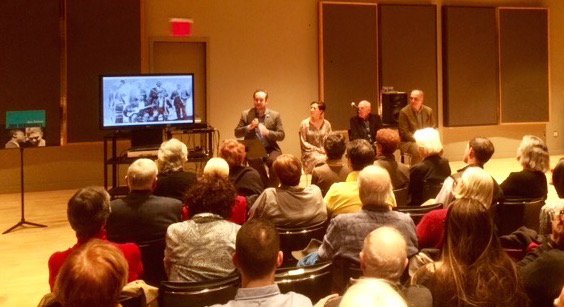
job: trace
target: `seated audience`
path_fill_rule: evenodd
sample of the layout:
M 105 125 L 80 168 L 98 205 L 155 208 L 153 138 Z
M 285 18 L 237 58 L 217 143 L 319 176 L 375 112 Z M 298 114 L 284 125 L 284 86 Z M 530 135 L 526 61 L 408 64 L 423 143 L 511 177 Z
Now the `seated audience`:
M 100 239 L 100 242 L 105 242 L 118 248 L 124 256 L 127 261 L 129 269 L 127 277 L 128 281 L 133 281 L 141 278 L 143 274 L 143 265 L 141 261 L 141 253 L 138 246 L 133 243 L 111 243 L 106 240 L 105 226 L 110 212 L 110 196 L 102 187 L 87 187 L 79 190 L 69 199 L 67 206 L 67 217 L 69 222 L 77 237 L 77 243 L 72 247 L 64 251 L 54 253 L 49 259 L 48 265 L 49 269 L 49 283 L 52 291 L 60 270 L 71 254 L 87 243 L 95 239 Z
M 432 293 L 434 306 L 529 306 L 514 264 L 507 254 L 501 247 L 494 231 L 494 225 L 489 211 L 484 207 L 484 203 L 471 199 L 464 198 L 449 207 L 446 223 L 446 236 L 445 243 L 440 261 L 428 264 L 420 268 L 412 278 L 412 284 L 419 284 L 428 287 Z
M 327 210 L 320 189 L 315 185 L 310 185 L 304 188 L 299 186 L 302 166 L 298 158 L 289 154 L 281 154 L 274 162 L 273 169 L 280 181 L 281 186 L 277 188 L 266 188 L 257 199 L 249 211 L 250 219 L 257 217 L 268 219 L 273 222 L 276 226 L 289 227 L 310 226 L 327 220 Z
M 451 172 L 448 160 L 442 157 L 443 147 L 441 143 L 439 133 L 436 129 L 430 128 L 424 128 L 415 132 L 414 137 L 416 141 L 422 161 L 412 166 L 410 170 L 409 194 L 411 199 L 410 206 L 419 206 L 426 201 L 429 193 L 436 186 L 441 185 L 445 178 L 449 176 Z M 437 194 L 433 194 L 430 198 L 434 197 Z
M 181 221 L 181 214 L 182 202 L 176 199 L 165 197 L 156 196 L 152 194 L 152 190 L 155 185 L 158 172 L 155 162 L 145 158 L 141 158 L 133 162 L 128 169 L 126 179 L 130 192 L 126 197 L 113 200 L 110 204 L 111 212 L 107 224 L 107 233 L 109 241 L 120 242 L 134 242 L 138 244 L 158 240 L 164 240 L 167 228 L 170 224 Z
M 531 301 L 531 306 L 551 306 L 551 302 L 557 297 L 564 284 L 564 208 L 559 211 L 551 212 L 551 225 L 552 231 L 543 244 L 530 253 L 522 260 L 518 264 L 521 278 L 528 296 Z
M 311 183 L 317 185 L 321 190 L 323 196 L 325 196 L 327 192 L 333 183 L 345 181 L 350 171 L 348 166 L 344 162 L 342 158 L 346 148 L 345 140 L 342 134 L 332 133 L 327 136 L 324 144 L 324 148 L 327 155 L 327 160 L 324 164 L 316 166 L 312 171 L 312 176 Z
M 357 139 L 348 143 L 347 148 L 347 157 L 349 166 L 352 171 L 348 174 L 345 182 L 336 182 L 330 187 L 324 198 L 329 215 L 333 216 L 344 213 L 351 213 L 359 211 L 362 206 L 359 196 L 357 178 L 360 171 L 365 167 L 374 163 L 375 155 L 372 145 L 365 140 L 361 139 Z
M 378 279 L 364 279 L 354 284 L 347 290 L 338 306 L 341 307 L 376 306 L 383 307 L 406 307 L 408 306 L 406 302 L 396 290 L 386 281 Z
M 179 223 L 175 223 L 169 226 L 166 235 L 166 247 L 164 255 L 164 265 L 169 281 L 188 281 L 193 282 L 217 279 L 225 277 L 233 273 L 235 269 L 230 259 L 235 247 L 235 239 L 240 226 L 232 222 L 225 220 L 231 216 L 233 202 L 236 196 L 236 190 L 227 177 L 209 174 L 204 176 L 190 189 L 187 199 L 191 219 Z
M 219 157 L 225 159 L 229 166 L 229 178 L 235 186 L 238 194 L 247 197 L 247 204 L 252 204 L 256 198 L 265 188 L 259 173 L 253 168 L 245 165 L 246 163 L 246 155 L 245 146 L 236 140 L 234 139 L 228 139 L 223 142 L 219 150 Z
M 462 174 L 455 187 L 453 193 L 455 200 L 450 204 L 455 206 L 460 199 L 471 199 L 479 202 L 488 210 L 491 206 L 494 186 L 492 177 L 480 167 L 468 167 Z M 444 208 L 431 211 L 425 214 L 417 226 L 417 235 L 420 249 L 427 248 L 435 248 L 442 249 L 444 242 L 445 222 L 448 212 L 447 208 Z
M 184 202 L 186 198 L 186 193 L 191 186 L 196 182 L 196 173 L 184 171 L 183 166 L 188 159 L 188 150 L 186 145 L 182 142 L 174 138 L 162 143 L 157 154 L 158 158 L 156 162 L 158 167 L 159 172 L 157 176 L 157 182 L 153 194 L 159 196 L 172 197 Z
M 564 209 L 564 158 L 561 158 L 557 164 L 554 168 L 552 172 L 552 182 L 555 189 L 560 199 L 554 200 L 547 200 L 546 204 L 541 208 L 540 218 L 539 225 L 539 235 L 546 235 L 551 233 L 552 229 L 551 229 L 549 213 L 559 211 Z
M 280 293 L 279 287 L 274 281 L 276 268 L 282 264 L 283 258 L 283 254 L 280 250 L 280 241 L 278 233 L 273 224 L 268 221 L 260 219 L 253 219 L 242 226 L 237 235 L 235 253 L 232 258 L 233 262 L 240 274 L 241 278 L 241 287 L 237 292 L 235 298 L 223 306 L 291 306 L 302 307 L 312 306 L 310 299 L 300 294 L 289 292 L 284 294 Z
M 549 155 L 548 150 L 544 142 L 538 137 L 530 135 L 525 135 L 522 140 L 517 150 L 517 159 L 523 168 L 521 172 L 511 172 L 507 178 L 500 185 L 503 191 L 505 198 L 510 199 L 520 198 L 531 199 L 541 198 L 546 199 L 548 191 L 547 182 L 545 173 L 549 168 Z
M 326 104 L 322 102 L 317 102 L 315 101 L 310 104 L 310 116 L 302 121 L 299 127 L 300 143 L 300 147 L 302 155 L 302 162 L 304 166 L 304 171 L 306 174 L 310 174 L 316 165 L 323 163 L 328 159 L 324 147 L 325 138 L 331 133 L 331 123 L 324 118 L 325 114 Z
M 122 289 L 126 283 L 127 279 L 128 265 L 122 253 L 115 247 L 110 244 L 96 240 L 92 240 L 75 251 L 67 260 L 61 269 L 54 288 L 54 299 L 62 306 L 86 306 L 109 307 L 121 306 L 118 301 Z M 40 306 L 48 306 L 40 304 Z
M 488 138 L 482 137 L 475 137 L 468 142 L 464 153 L 463 160 L 467 165 L 445 179 L 442 186 L 441 190 L 435 198 L 435 203 L 442 203 L 447 208 L 454 199 L 453 190 L 458 183 L 464 171 L 470 167 L 477 167 L 484 168 L 484 166 L 490 159 L 494 153 L 494 145 Z M 494 194 L 492 200 L 492 205 L 503 200 L 503 193 L 497 182 L 492 177 L 494 186 Z
M 564 199 L 564 158 L 561 158 L 553 170 L 552 177 L 552 181 L 555 188 L 560 199 Z
M 359 262 L 359 254 L 362 248 L 364 240 L 371 231 L 382 226 L 390 226 L 396 228 L 402 235 L 407 243 L 407 254 L 409 258 L 418 252 L 417 238 L 415 232 L 415 226 L 410 216 L 404 213 L 393 211 L 387 200 L 393 192 L 389 175 L 386 170 L 378 166 L 369 165 L 358 174 L 359 195 L 363 208 L 357 213 L 339 215 L 331 220 L 322 244 L 317 251 L 308 255 L 300 261 L 299 265 L 310 265 L 315 263 L 319 260 L 331 260 L 338 256 Z
M 398 148 L 400 143 L 400 139 L 398 131 L 392 129 L 387 128 L 381 129 L 376 133 L 376 160 L 374 164 L 382 167 L 388 171 L 392 182 L 393 189 L 399 189 L 407 187 L 409 183 L 409 167 L 401 163 L 399 163 L 395 160 L 394 153 Z
M 407 302 L 409 306 L 430 307 L 433 305 L 432 297 L 430 291 L 422 286 L 404 286 L 400 283 L 400 279 L 409 262 L 407 255 L 407 246 L 404 238 L 396 229 L 387 226 L 383 226 L 374 230 L 365 238 L 363 247 L 360 253 L 360 265 L 363 275 L 359 280 L 375 279 L 379 278 L 385 280 L 399 292 Z M 331 298 L 325 306 L 336 304 L 341 298 Z

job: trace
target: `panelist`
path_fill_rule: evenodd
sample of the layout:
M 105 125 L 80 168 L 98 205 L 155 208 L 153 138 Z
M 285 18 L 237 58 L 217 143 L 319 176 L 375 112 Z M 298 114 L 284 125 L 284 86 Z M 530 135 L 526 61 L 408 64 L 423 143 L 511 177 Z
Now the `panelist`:
M 411 159 L 410 161 L 403 161 L 411 165 L 418 163 L 421 159 L 413 134 L 417 130 L 430 127 L 434 128 L 436 125 L 431 108 L 424 105 L 424 94 L 422 90 L 415 89 L 410 93 L 409 104 L 403 108 L 401 110 L 399 114 L 399 132 L 401 141 L 400 150 L 402 154 L 409 154 Z
M 350 120 L 350 140 L 361 139 L 367 140 L 370 144 L 374 145 L 376 139 L 376 135 L 377 131 L 381 128 L 382 124 L 380 116 L 376 114 L 371 113 L 371 104 L 368 100 L 363 100 L 359 102 L 357 116 L 353 116 Z
M 268 100 L 268 93 L 264 90 L 256 90 L 253 95 L 254 107 L 243 111 L 239 122 L 234 132 L 236 137 L 244 137 L 245 140 L 254 139 L 258 139 L 264 147 L 267 155 L 264 159 L 249 159 L 249 165 L 258 171 L 266 185 L 271 186 L 277 186 L 278 182 L 272 168 L 272 164 L 281 153 L 281 150 L 277 142 L 283 140 L 285 135 L 281 118 L 279 113 L 266 107 Z M 267 175 L 264 166 L 264 162 L 268 167 L 270 176 Z

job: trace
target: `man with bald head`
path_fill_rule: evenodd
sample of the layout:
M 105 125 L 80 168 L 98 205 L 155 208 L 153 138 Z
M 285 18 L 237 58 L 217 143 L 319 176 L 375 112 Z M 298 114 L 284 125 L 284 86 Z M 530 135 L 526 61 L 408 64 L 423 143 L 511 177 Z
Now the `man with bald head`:
M 359 102 L 357 115 L 352 117 L 350 120 L 350 140 L 360 139 L 364 139 L 374 146 L 376 139 L 376 135 L 377 131 L 381 128 L 382 124 L 380 116 L 376 114 L 371 113 L 371 104 L 368 100 L 363 100 Z
M 306 265 L 314 263 L 318 260 L 331 260 L 337 256 L 360 262 L 359 256 L 365 237 L 373 230 L 382 226 L 390 226 L 395 228 L 400 232 L 407 244 L 407 256 L 410 257 L 416 254 L 418 250 L 417 238 L 415 232 L 415 224 L 409 215 L 396 211 L 392 211 L 391 205 L 387 201 L 393 192 L 390 178 L 388 172 L 382 167 L 371 165 L 364 168 L 358 175 L 359 195 L 362 204 L 362 208 L 359 212 L 339 215 L 332 219 L 323 240 L 322 244 L 315 255 L 310 254 L 299 262 Z
M 160 239 L 164 240 L 167 229 L 170 224 L 181 221 L 181 214 L 182 202 L 176 199 L 165 197 L 154 196 L 152 192 L 155 186 L 158 171 L 155 162 L 149 159 L 142 158 L 133 162 L 129 167 L 125 178 L 130 191 L 126 197 L 113 200 L 110 204 L 110 214 L 107 224 L 107 236 L 110 241 L 121 243 L 124 242 L 133 242 L 138 244 L 142 244 L 151 241 Z
M 399 114 L 399 130 L 401 142 L 400 147 L 402 154 L 407 154 L 411 155 L 411 159 L 410 163 L 411 165 L 415 164 L 421 160 L 415 140 L 413 136 L 414 132 L 419 129 L 431 127 L 434 128 L 436 125 L 433 115 L 433 110 L 429 107 L 424 105 L 424 94 L 422 90 L 415 89 L 410 93 L 409 104 L 403 108 L 401 110 Z

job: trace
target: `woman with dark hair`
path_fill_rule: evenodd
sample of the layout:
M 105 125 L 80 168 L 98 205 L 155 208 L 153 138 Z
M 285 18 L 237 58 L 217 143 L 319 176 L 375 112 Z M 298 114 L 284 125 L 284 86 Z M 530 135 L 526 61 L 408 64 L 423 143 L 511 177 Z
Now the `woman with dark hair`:
M 235 239 L 240 226 L 227 220 L 230 216 L 236 195 L 236 191 L 233 185 L 227 178 L 217 175 L 204 175 L 188 192 L 186 203 L 189 207 L 189 220 L 173 224 L 168 227 L 166 238 L 166 245 L 164 263 L 169 281 L 200 281 L 211 280 L 225 277 L 233 273 L 235 269 L 231 259 L 235 249 Z
M 528 300 L 518 276 L 516 268 L 509 256 L 501 249 L 499 242 L 494 233 L 493 221 L 487 208 L 480 201 L 465 198 L 456 200 L 449 209 L 446 222 L 446 239 L 440 262 L 431 263 L 419 269 L 412 279 L 412 284 L 420 284 L 430 289 L 433 294 L 433 306 L 528 306 Z
M 321 164 L 327 160 L 327 156 L 324 149 L 324 144 L 326 137 L 330 134 L 332 130 L 330 122 L 325 120 L 324 116 L 326 107 L 325 103 L 313 101 L 310 105 L 310 116 L 302 121 L 299 126 L 300 144 L 302 155 L 302 160 L 304 167 L 304 171 L 309 175 L 317 164 Z
M 548 187 L 545 173 L 549 168 L 549 155 L 547 147 L 541 138 L 531 135 L 525 135 L 522 140 L 517 150 L 517 158 L 523 169 L 519 172 L 511 172 L 504 182 L 501 183 L 500 186 L 506 199 L 515 198 L 526 198 L 530 199 L 541 198 L 546 199 L 548 192 Z

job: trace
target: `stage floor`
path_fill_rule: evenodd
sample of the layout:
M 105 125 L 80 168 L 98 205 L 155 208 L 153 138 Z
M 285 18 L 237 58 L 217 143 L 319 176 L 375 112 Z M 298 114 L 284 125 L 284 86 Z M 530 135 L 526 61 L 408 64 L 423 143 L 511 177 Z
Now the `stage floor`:
M 57 191 L 33 192 L 25 194 L 25 213 L 27 221 L 48 225 L 48 228 L 20 227 L 8 234 L 0 235 L 0 245 L 2 249 L 0 256 L 0 306 L 36 306 L 43 295 L 49 291 L 47 262 L 49 257 L 53 252 L 67 249 L 77 241 L 66 219 L 66 202 L 76 190 L 59 190 Z M 0 194 L 0 231 L 6 230 L 17 223 L 20 219 L 20 193 L 15 194 Z M 495 159 L 486 164 L 486 170 L 500 183 L 506 178 L 510 171 L 517 171 L 521 169 L 515 159 Z M 549 185 L 549 200 L 554 200 L 558 198 L 553 186 Z M 451 167 L 453 171 L 464 166 L 463 161 L 451 162 Z M 551 156 L 551 163 L 552 167 L 563 156 Z

